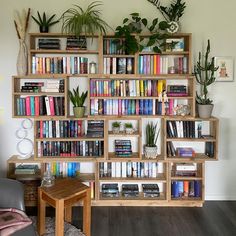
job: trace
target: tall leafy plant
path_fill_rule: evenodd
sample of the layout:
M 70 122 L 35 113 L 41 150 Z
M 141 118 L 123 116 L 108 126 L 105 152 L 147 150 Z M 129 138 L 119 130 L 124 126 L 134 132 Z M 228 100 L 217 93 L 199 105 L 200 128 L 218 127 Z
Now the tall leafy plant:
M 197 92 L 196 96 L 196 100 L 198 104 L 207 105 L 212 104 L 213 102 L 208 96 L 208 86 L 214 83 L 215 81 L 215 71 L 217 71 L 219 67 L 215 67 L 215 62 L 214 57 L 210 58 L 209 59 L 210 49 L 210 40 L 208 40 L 206 51 L 203 60 L 202 59 L 202 55 L 200 51 L 199 54 L 198 60 L 195 66 L 194 67 L 194 74 L 196 78 L 196 80 L 201 86 L 201 92 L 200 96 Z
M 103 2 L 99 1 L 92 1 L 85 10 L 81 7 L 78 5 L 74 5 L 74 7 L 70 8 L 63 13 L 61 17 L 63 22 L 62 27 L 62 32 L 71 33 L 78 37 L 84 32 L 85 36 L 91 34 L 93 37 L 97 31 L 98 32 L 102 34 L 106 34 L 106 31 L 109 26 L 101 17 L 101 10 L 97 9 L 97 7 L 101 6 Z

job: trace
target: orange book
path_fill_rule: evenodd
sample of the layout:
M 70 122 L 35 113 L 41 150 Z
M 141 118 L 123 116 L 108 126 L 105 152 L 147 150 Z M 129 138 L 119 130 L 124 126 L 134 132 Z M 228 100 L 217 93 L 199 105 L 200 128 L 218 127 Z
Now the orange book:
M 189 193 L 189 181 L 184 181 L 184 196 L 187 197 L 188 197 Z
M 157 73 L 157 55 L 154 55 L 153 60 L 153 74 L 156 75 Z

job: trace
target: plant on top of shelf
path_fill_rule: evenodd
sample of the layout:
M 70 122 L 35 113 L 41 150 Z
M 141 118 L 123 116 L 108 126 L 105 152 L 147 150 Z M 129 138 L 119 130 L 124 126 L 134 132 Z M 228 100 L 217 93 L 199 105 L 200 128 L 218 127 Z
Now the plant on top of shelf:
M 215 81 L 215 77 L 214 75 L 216 71 L 217 71 L 219 67 L 215 67 L 215 62 L 214 57 L 210 58 L 209 59 L 210 49 L 210 40 L 208 40 L 205 54 L 203 60 L 202 59 L 202 55 L 200 51 L 197 63 L 194 67 L 194 74 L 196 78 L 196 81 L 200 84 L 201 88 L 201 94 L 200 96 L 197 92 L 196 95 L 196 100 L 198 105 L 198 109 L 199 115 L 202 118 L 209 118 L 211 115 L 213 108 L 213 100 L 211 100 L 208 96 L 208 86 L 214 83 Z
M 73 91 L 68 90 L 68 95 L 73 105 L 73 109 L 75 117 L 80 118 L 84 116 L 85 110 L 84 103 L 87 97 L 88 93 L 88 91 L 80 93 L 82 94 L 80 96 L 79 87 L 78 85 L 77 88 L 72 90 Z
M 169 7 L 166 7 L 162 6 L 159 0 L 148 0 L 148 2 L 152 3 L 160 12 L 166 21 L 168 22 L 170 26 L 167 30 L 170 33 L 176 33 L 179 29 L 179 23 L 178 23 L 180 19 L 183 15 L 184 14 L 184 10 L 186 7 L 186 3 L 181 0 L 173 0 Z
M 94 36 L 97 31 L 102 34 L 106 34 L 106 30 L 111 27 L 101 18 L 101 10 L 100 10 L 96 8 L 102 5 L 103 5 L 101 1 L 93 1 L 88 5 L 87 9 L 83 10 L 79 5 L 74 5 L 74 7 L 67 10 L 62 14 L 61 18 L 63 21 L 62 28 L 62 32 L 70 33 L 75 35 L 77 37 L 81 36 L 81 34 L 84 34 L 85 36 L 90 35 Z
M 116 134 L 120 132 L 120 130 L 121 122 L 116 121 L 112 123 L 112 129 L 113 133 L 115 133 Z
M 37 12 L 38 20 L 36 17 L 32 16 L 33 19 L 38 25 L 41 33 L 48 33 L 49 31 L 49 27 L 59 22 L 59 20 L 57 20 L 53 21 L 53 20 L 56 15 L 57 14 L 54 14 L 48 18 L 47 17 L 45 12 L 44 11 L 42 17 L 39 12 L 38 10 Z
M 146 138 L 145 153 L 145 157 L 148 158 L 156 158 L 157 154 L 157 145 L 156 145 L 158 137 L 159 137 L 160 129 L 157 129 L 157 127 L 158 123 L 154 124 L 155 123 L 151 122 L 147 124 L 146 129 Z
M 125 123 L 125 124 L 124 127 L 125 125 L 125 130 L 126 134 L 132 134 L 134 131 L 133 124 L 129 122 L 130 123 Z
M 123 26 L 117 26 L 115 32 L 115 36 L 118 38 L 123 37 L 125 40 L 124 44 L 118 45 L 118 49 L 122 49 L 128 54 L 134 54 L 139 51 L 143 50 L 145 46 L 149 47 L 155 45 L 153 48 L 154 51 L 160 53 L 161 51 L 161 46 L 164 46 L 159 43 L 159 41 L 164 39 L 168 36 L 165 34 L 161 33 L 162 30 L 166 30 L 169 26 L 167 22 L 166 21 L 162 21 L 158 23 L 158 18 L 155 18 L 150 26 L 148 26 L 148 22 L 146 18 L 141 18 L 139 13 L 132 13 L 130 14 L 131 18 L 125 18 L 123 21 Z M 146 27 L 148 31 L 152 33 L 146 46 L 143 42 L 144 37 L 138 37 L 138 36 Z

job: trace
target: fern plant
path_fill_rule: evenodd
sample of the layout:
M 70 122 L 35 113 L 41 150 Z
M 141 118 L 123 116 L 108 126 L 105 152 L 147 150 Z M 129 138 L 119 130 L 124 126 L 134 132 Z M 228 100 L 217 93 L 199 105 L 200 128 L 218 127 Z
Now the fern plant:
M 109 26 L 102 18 L 101 20 L 101 10 L 97 9 L 97 7 L 101 6 L 103 2 L 99 1 L 92 1 L 88 6 L 86 10 L 82 9 L 79 5 L 74 5 L 74 7 L 70 8 L 63 13 L 61 17 L 63 21 L 62 28 L 62 32 L 71 33 L 78 37 L 84 32 L 85 36 L 91 34 L 93 37 L 97 31 L 102 34 L 106 34 L 106 31 Z
M 159 136 L 160 130 L 159 128 L 157 132 L 157 123 L 155 124 L 152 123 L 154 122 L 151 122 L 147 124 L 146 129 L 146 146 L 149 147 L 156 147 L 156 143 Z
M 88 91 L 84 92 L 83 91 L 81 95 L 80 96 L 79 87 L 78 85 L 77 88 L 72 90 L 71 92 L 69 89 L 68 93 L 68 97 L 69 95 L 70 100 L 72 103 L 74 107 L 83 107 L 83 106 L 88 94 Z

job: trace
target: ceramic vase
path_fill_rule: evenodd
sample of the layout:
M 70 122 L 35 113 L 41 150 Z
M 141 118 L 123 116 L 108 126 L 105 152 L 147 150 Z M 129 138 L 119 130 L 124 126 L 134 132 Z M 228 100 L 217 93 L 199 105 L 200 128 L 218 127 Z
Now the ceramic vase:
M 19 42 L 19 50 L 17 58 L 17 74 L 20 76 L 25 76 L 27 73 L 27 48 L 24 40 L 20 39 Z

